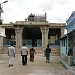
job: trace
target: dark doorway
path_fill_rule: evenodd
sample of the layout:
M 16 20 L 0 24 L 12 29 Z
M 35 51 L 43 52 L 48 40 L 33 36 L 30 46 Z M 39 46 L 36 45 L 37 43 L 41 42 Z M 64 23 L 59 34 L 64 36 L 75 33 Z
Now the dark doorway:
M 13 28 L 8 29 L 10 28 L 6 28 L 5 31 L 6 38 L 5 36 L 3 40 L 3 45 L 5 46 L 9 46 L 11 44 L 16 45 L 15 38 L 15 29 Z
M 59 45 L 60 43 L 59 38 L 60 40 L 61 34 L 61 29 L 59 28 L 49 28 L 49 32 L 48 36 L 49 42 L 47 42 L 51 45 Z
M 23 41 L 24 39 L 23 43 L 27 43 L 25 44 L 30 45 L 36 47 L 38 46 L 38 40 L 41 40 L 42 39 L 42 35 L 39 27 L 25 27 L 23 31 L 22 37 L 23 35 Z

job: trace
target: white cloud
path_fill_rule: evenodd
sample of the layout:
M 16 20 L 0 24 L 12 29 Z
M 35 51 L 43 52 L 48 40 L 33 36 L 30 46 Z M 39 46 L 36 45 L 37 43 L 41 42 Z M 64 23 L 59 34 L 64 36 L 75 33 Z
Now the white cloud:
M 25 18 L 27 18 L 30 13 L 37 14 L 44 14 L 46 11 L 47 15 L 47 20 L 50 22 L 66 22 L 66 21 L 73 11 L 75 11 L 75 0 L 8 0 L 8 3 L 2 4 L 2 5 L 4 12 L 3 14 L 2 12 L 2 16 L 5 23 L 10 22 L 14 22 L 19 20 L 23 21 L 21 20 L 25 20 Z M 4 1 L 6 0 L 0 0 L 0 3 Z

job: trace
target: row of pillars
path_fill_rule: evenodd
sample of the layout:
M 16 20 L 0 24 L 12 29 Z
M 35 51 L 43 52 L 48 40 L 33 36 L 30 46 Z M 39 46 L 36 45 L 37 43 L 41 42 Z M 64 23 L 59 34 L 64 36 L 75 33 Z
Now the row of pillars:
M 46 47 L 48 43 L 48 37 L 49 27 L 43 26 L 45 27 L 40 27 L 40 28 L 42 35 L 42 47 Z M 18 47 L 22 46 L 22 36 L 23 28 L 17 27 L 16 29 L 15 27 L 16 39 L 16 46 Z M 64 29 L 61 29 L 61 36 L 64 35 Z
M 40 28 L 42 35 L 42 47 L 46 47 L 48 43 L 48 34 L 49 28 L 43 27 L 44 28 Z M 15 28 L 16 37 L 15 35 L 16 41 L 16 46 L 18 47 L 22 46 L 22 34 L 23 28 Z

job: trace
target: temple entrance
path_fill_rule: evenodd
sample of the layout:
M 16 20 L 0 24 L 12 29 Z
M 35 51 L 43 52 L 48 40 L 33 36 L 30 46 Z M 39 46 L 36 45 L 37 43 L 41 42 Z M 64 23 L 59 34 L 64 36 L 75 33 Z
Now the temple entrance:
M 59 39 L 61 36 L 61 29 L 57 28 L 49 28 L 48 41 L 49 45 L 59 45 L 60 43 Z
M 38 47 L 42 47 L 42 35 L 39 27 L 25 27 L 23 30 L 22 36 L 23 40 L 23 44 L 24 42 L 27 46 L 28 47 L 33 47 L 31 46 Z

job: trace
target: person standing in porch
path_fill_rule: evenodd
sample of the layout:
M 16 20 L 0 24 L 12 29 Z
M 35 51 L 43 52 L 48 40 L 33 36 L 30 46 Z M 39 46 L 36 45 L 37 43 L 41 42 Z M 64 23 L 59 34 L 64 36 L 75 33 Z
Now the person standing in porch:
M 49 63 L 50 62 L 50 58 L 51 48 L 50 49 L 48 44 L 47 47 L 45 51 L 46 55 L 46 63 Z
M 8 47 L 8 51 L 9 61 L 9 67 L 12 66 L 13 66 L 15 54 L 15 47 L 14 49 L 13 45 L 12 43 L 10 47 Z
M 27 65 L 27 57 L 28 53 L 27 48 L 24 43 L 22 48 L 21 46 L 21 51 L 22 61 L 23 65 Z

